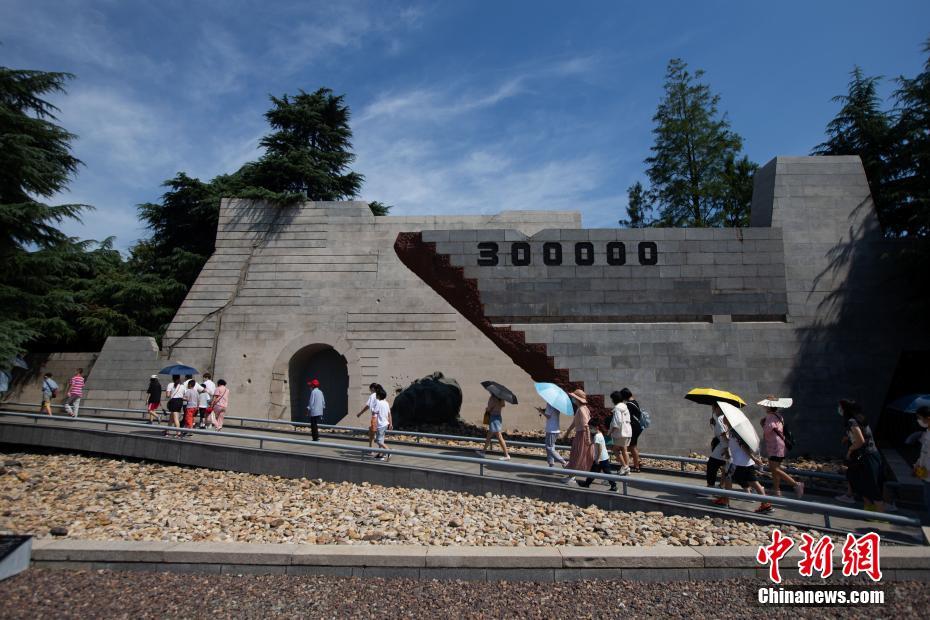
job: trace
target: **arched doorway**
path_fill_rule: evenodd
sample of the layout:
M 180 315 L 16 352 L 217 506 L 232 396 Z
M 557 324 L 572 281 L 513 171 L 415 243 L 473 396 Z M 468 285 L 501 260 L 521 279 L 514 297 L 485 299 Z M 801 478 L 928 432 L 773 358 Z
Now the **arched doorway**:
M 309 420 L 309 413 L 307 409 L 309 398 L 309 387 L 306 382 L 314 378 L 318 380 L 325 396 L 326 406 L 323 423 L 337 424 L 346 416 L 349 376 L 346 358 L 329 345 L 323 344 L 312 344 L 301 348 L 291 357 L 288 368 L 290 391 L 291 417 L 293 421 L 305 422 Z

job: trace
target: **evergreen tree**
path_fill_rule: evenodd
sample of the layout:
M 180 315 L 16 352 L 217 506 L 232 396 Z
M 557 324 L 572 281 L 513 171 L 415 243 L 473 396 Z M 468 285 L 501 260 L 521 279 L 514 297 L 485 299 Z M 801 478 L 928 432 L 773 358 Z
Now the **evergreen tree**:
M 732 155 L 726 158 L 723 172 L 724 192 L 721 202 L 720 215 L 722 225 L 726 227 L 747 227 L 750 223 L 750 209 L 752 200 L 754 175 L 759 166 L 744 156 L 738 160 Z
M 0 367 L 7 367 L 9 359 L 36 338 L 65 339 L 73 336 L 73 330 L 62 317 L 77 307 L 69 292 L 56 286 L 69 271 L 82 249 L 59 230 L 56 226 L 65 220 L 78 218 L 85 205 L 69 204 L 52 206 L 40 201 L 65 189 L 81 162 L 71 154 L 70 143 L 74 136 L 55 123 L 57 108 L 42 97 L 48 94 L 64 91 L 64 83 L 73 76 L 69 74 L 0 68 L 0 264 L 4 265 L 0 273 Z
M 646 191 L 641 182 L 638 181 L 628 188 L 628 195 L 627 218 L 619 220 L 619 226 L 626 228 L 644 228 L 652 225 L 651 220 L 652 205 L 651 205 Z
M 663 97 L 653 118 L 656 125 L 653 131 L 655 138 L 651 156 L 646 160 L 652 193 L 659 208 L 660 224 L 668 226 L 711 226 L 721 223 L 721 203 L 726 193 L 724 170 L 729 157 L 735 158 L 741 148 L 741 138 L 731 131 L 727 119 L 718 115 L 719 96 L 712 94 L 709 86 L 699 82 L 705 72 L 698 70 L 692 75 L 682 59 L 673 59 L 668 63 Z
M 928 56 L 921 73 L 910 79 L 902 77 L 897 78 L 898 88 L 894 94 L 897 110 L 897 120 L 893 128 L 894 147 L 890 157 L 889 180 L 887 184 L 887 210 L 893 214 L 889 217 L 895 233 L 921 238 L 930 237 L 930 38 L 925 43 L 923 50 Z
M 292 196 L 317 201 L 343 200 L 354 197 L 360 189 L 363 176 L 348 169 L 355 157 L 351 150 L 352 133 L 348 123 L 350 114 L 342 96 L 335 96 L 330 89 L 321 88 L 311 94 L 301 90 L 298 95 L 292 98 L 285 94 L 282 98 L 271 97 L 273 107 L 264 115 L 274 131 L 262 139 L 260 144 L 267 150 L 259 161 L 245 166 L 241 172 L 245 183 L 287 196 Z
M 888 233 L 893 234 L 901 229 L 901 225 L 894 214 L 896 210 L 888 194 L 888 163 L 891 147 L 891 117 L 881 109 L 876 87 L 881 78 L 865 76 L 857 65 L 851 73 L 847 94 L 834 97 L 833 101 L 841 104 L 840 110 L 835 118 L 827 124 L 827 140 L 814 148 L 812 155 L 857 155 L 861 158 L 879 218 Z

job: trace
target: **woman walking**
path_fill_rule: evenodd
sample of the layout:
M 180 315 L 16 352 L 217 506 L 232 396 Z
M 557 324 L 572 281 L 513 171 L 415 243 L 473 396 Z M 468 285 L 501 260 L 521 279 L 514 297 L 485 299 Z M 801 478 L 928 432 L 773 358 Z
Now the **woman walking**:
M 621 402 L 625 403 L 629 409 L 631 420 L 632 435 L 629 446 L 629 453 L 632 461 L 630 471 L 639 473 L 641 469 L 640 456 L 638 446 L 638 440 L 644 429 L 642 421 L 642 411 L 638 401 L 635 400 L 631 391 L 627 388 L 623 388 L 620 392 L 621 396 Z
M 186 390 L 186 386 L 181 380 L 180 375 L 173 375 L 171 384 L 170 382 L 166 389 L 166 395 L 168 399 L 168 410 L 171 414 L 171 422 L 174 427 L 180 429 L 181 425 L 181 417 L 184 406 L 184 398 Z M 181 437 L 180 432 L 174 432 L 174 437 Z M 165 436 L 169 436 L 169 432 L 165 431 Z
M 217 381 L 216 388 L 212 401 L 211 406 L 213 410 L 208 419 L 211 426 L 218 431 L 222 430 L 224 416 L 228 407 L 229 391 L 225 380 L 221 379 Z
M 546 409 L 538 409 L 545 418 L 545 446 L 547 457 L 548 466 L 553 467 L 556 462 L 565 467 L 567 462 L 559 453 L 556 447 L 556 441 L 560 434 L 560 414 L 559 410 L 552 406 L 547 404 Z
M 610 426 L 610 433 L 616 457 L 621 464 L 619 475 L 630 474 L 628 447 L 632 438 L 632 432 L 631 415 L 627 404 L 623 402 L 621 391 L 615 391 L 610 394 L 611 400 L 614 404 Z
M 485 413 L 488 417 L 488 429 L 485 444 L 483 450 L 478 450 L 479 454 L 484 455 L 490 448 L 492 435 L 496 438 L 502 450 L 503 456 L 498 459 L 504 461 L 510 460 L 508 449 L 502 433 L 502 410 L 506 404 L 505 401 L 491 394 L 489 398 Z
M 40 409 L 40 413 L 44 413 L 50 416 L 52 415 L 51 403 L 53 398 L 57 397 L 59 387 L 53 379 L 52 373 L 45 373 L 43 377 L 43 382 L 41 391 L 42 399 Z
M 566 431 L 566 436 L 574 432 L 570 454 L 566 469 L 589 471 L 594 461 L 594 456 L 592 448 L 592 439 L 589 428 L 591 417 L 590 410 L 587 405 L 586 394 L 579 388 L 569 394 L 575 408 L 572 424 Z M 570 477 L 568 483 L 576 483 L 575 478 Z
M 366 411 L 370 411 L 370 418 L 368 431 L 369 448 L 373 447 L 378 422 L 377 417 L 378 414 L 376 406 L 378 402 L 377 392 L 379 388 L 384 391 L 382 387 L 376 383 L 371 383 L 369 387 L 370 391 L 370 395 L 366 404 L 361 411 L 357 414 L 357 418 L 362 416 Z M 372 453 L 366 453 L 370 455 Z
M 162 393 L 163 389 L 157 375 L 151 375 L 149 385 L 147 389 L 148 398 L 147 401 L 147 408 L 148 424 L 153 424 L 157 422 L 158 418 L 156 411 L 160 405 Z
M 781 496 L 780 484 L 784 481 L 793 487 L 796 495 L 800 499 L 804 493 L 804 483 L 796 480 L 782 469 L 787 452 L 787 443 L 784 430 L 784 419 L 780 412 L 780 407 L 766 406 L 766 414 L 762 423 L 764 444 L 766 449 L 769 470 L 773 479 L 774 495 Z M 780 400 L 773 396 L 769 396 L 761 403 L 776 403 Z
M 846 475 L 852 491 L 863 498 L 865 510 L 883 512 L 882 473 L 881 457 L 876 445 L 870 428 L 859 404 L 854 401 L 844 399 L 839 402 L 837 412 L 843 417 L 845 424 L 845 435 L 841 443 L 847 446 L 846 460 L 847 470 Z

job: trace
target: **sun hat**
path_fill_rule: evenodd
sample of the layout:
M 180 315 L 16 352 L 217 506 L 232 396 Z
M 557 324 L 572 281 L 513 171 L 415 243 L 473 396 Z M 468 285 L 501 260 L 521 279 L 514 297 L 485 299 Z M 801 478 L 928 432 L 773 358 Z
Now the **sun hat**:
M 587 404 L 586 395 L 584 391 L 579 388 L 570 393 L 573 398 L 582 404 Z

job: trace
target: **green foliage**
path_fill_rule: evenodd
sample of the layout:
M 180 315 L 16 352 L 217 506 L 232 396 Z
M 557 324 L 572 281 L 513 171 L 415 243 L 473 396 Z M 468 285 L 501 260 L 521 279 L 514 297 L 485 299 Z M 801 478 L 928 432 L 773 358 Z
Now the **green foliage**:
M 829 122 L 826 129 L 827 140 L 816 147 L 812 153 L 816 155 L 859 155 L 862 161 L 879 218 L 886 227 L 893 227 L 891 212 L 893 208 L 887 192 L 889 176 L 888 162 L 892 143 L 892 120 L 889 114 L 881 110 L 877 89 L 880 77 L 866 77 L 858 66 L 852 70 L 847 94 L 834 97 L 833 101 L 841 104 L 841 108 L 834 119 Z
M 619 226 L 626 228 L 642 228 L 652 226 L 651 215 L 653 207 L 647 192 L 641 183 L 638 181 L 632 185 L 627 189 L 628 195 L 627 218 L 619 220 Z
M 728 156 L 725 162 L 723 172 L 724 193 L 721 199 L 720 210 L 721 224 L 726 227 L 747 227 L 750 223 L 750 212 L 753 190 L 753 177 L 759 165 L 749 160 L 747 156 L 737 159 L 733 156 Z
M 368 205 L 373 215 L 378 216 L 384 216 L 388 215 L 390 211 L 393 207 L 385 204 L 379 201 L 372 201 Z
M 927 55 L 922 71 L 914 78 L 898 77 L 898 88 L 894 94 L 897 118 L 893 130 L 894 147 L 889 157 L 889 179 L 885 186 L 887 219 L 894 233 L 921 238 L 930 238 L 930 37 L 924 44 L 923 50 Z
M 717 225 L 722 222 L 722 207 L 727 191 L 725 175 L 726 162 L 737 156 L 741 148 L 741 138 L 731 131 L 727 119 L 718 115 L 719 96 L 712 94 L 709 86 L 700 82 L 704 71 L 689 72 L 686 63 L 680 59 L 673 59 L 668 64 L 663 97 L 653 118 L 656 125 L 653 131 L 655 138 L 651 156 L 645 160 L 648 166 L 647 173 L 651 183 L 651 193 L 659 209 L 659 224 L 666 226 L 690 226 L 699 227 Z
M 42 97 L 47 94 L 63 91 L 70 74 L 15 70 L 0 66 L 0 264 L 4 265 L 0 273 L 0 367 L 8 367 L 9 358 L 39 339 L 66 338 L 73 337 L 73 328 L 61 317 L 78 308 L 71 294 L 59 285 L 70 271 L 74 257 L 80 254 L 82 247 L 66 237 L 56 226 L 66 219 L 77 218 L 86 206 L 73 204 L 52 206 L 39 201 L 62 191 L 81 163 L 70 151 L 70 141 L 75 137 L 54 123 L 56 108 Z
M 282 98 L 271 97 L 273 107 L 264 115 L 274 131 L 262 139 L 260 145 L 266 149 L 265 154 L 256 162 L 245 166 L 239 171 L 246 185 L 285 195 L 294 195 L 316 201 L 330 201 L 347 199 L 357 195 L 363 180 L 362 175 L 348 170 L 355 157 L 351 150 L 352 133 L 348 122 L 350 113 L 343 96 L 335 96 L 330 89 L 321 88 L 313 93 L 300 92 L 292 98 L 285 94 Z

